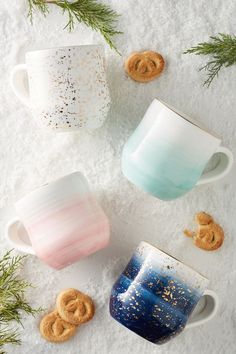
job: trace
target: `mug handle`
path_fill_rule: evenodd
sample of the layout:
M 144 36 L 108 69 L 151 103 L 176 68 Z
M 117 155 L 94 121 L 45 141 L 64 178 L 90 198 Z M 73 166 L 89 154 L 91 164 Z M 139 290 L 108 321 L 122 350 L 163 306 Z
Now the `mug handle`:
M 233 164 L 233 155 L 231 151 L 227 148 L 222 146 L 220 146 L 214 155 L 220 153 L 222 154 L 220 161 L 216 167 L 212 170 L 203 174 L 202 175 L 196 185 L 199 185 L 215 181 L 220 179 L 227 175 L 231 169 Z
M 10 77 L 10 83 L 14 93 L 19 99 L 22 103 L 29 107 L 30 107 L 30 96 L 29 89 L 24 83 L 24 77 L 28 79 L 28 75 L 27 68 L 26 64 L 18 64 L 12 69 Z M 22 74 L 19 76 L 20 72 Z
M 206 303 L 202 311 L 191 318 L 189 320 L 185 327 L 187 329 L 195 327 L 203 324 L 207 322 L 213 318 L 218 310 L 219 304 L 219 300 L 217 295 L 214 291 L 210 290 L 206 290 L 203 295 L 206 299 Z
M 27 253 L 32 255 L 36 255 L 36 254 L 31 245 L 27 244 L 19 235 L 19 228 L 24 226 L 23 225 L 19 219 L 14 219 L 7 225 L 6 230 L 6 237 L 8 241 L 11 245 L 12 246 L 18 250 L 24 253 Z

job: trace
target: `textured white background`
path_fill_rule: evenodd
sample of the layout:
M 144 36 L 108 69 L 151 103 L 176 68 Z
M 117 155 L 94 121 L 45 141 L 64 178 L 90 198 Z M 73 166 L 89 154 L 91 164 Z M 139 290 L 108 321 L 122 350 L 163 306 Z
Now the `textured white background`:
M 223 143 L 236 154 L 236 99 L 236 66 L 223 70 L 210 89 L 202 88 L 204 73 L 198 74 L 197 69 L 203 62 L 200 57 L 182 55 L 183 50 L 219 32 L 234 33 L 236 26 L 236 4 L 234 0 L 181 0 L 146 0 L 108 1 L 120 14 L 119 27 L 125 35 L 117 37 L 116 43 L 123 56 L 118 56 L 106 46 L 108 77 L 113 104 L 106 123 L 102 128 L 93 133 L 83 132 L 76 134 L 56 134 L 40 129 L 32 118 L 30 113 L 14 96 L 9 86 L 9 74 L 12 66 L 23 61 L 26 50 L 60 45 L 98 43 L 103 43 L 102 37 L 79 24 L 71 35 L 63 29 L 66 19 L 54 8 L 46 19 L 36 15 L 33 28 L 26 17 L 26 0 L 0 1 L 0 53 L 1 57 L 0 74 L 1 81 L 0 100 L 0 160 L 1 164 L 0 185 L 0 207 L 12 206 L 13 201 L 39 185 L 75 170 L 80 170 L 85 174 L 111 220 L 112 228 L 111 244 L 108 248 L 60 272 L 53 271 L 33 257 L 28 260 L 22 274 L 38 286 L 28 294 L 33 304 L 53 308 L 56 294 L 62 287 L 71 286 L 86 291 L 95 299 L 97 308 L 94 320 L 83 326 L 72 340 L 62 345 L 49 344 L 40 338 L 38 327 L 39 319 L 25 319 L 22 333 L 23 343 L 22 347 L 9 347 L 9 353 L 30 354 L 60 353 L 67 354 L 142 354 L 146 353 L 195 354 L 232 354 L 236 352 L 236 317 L 235 294 L 236 289 L 235 224 L 236 217 L 235 170 L 224 180 L 215 184 L 198 187 L 183 198 L 172 202 L 162 202 L 140 191 L 125 180 L 120 171 L 120 157 L 122 146 L 139 121 L 152 99 L 156 96 L 201 121 L 222 137 Z M 216 318 L 202 327 L 186 331 L 168 344 L 159 347 L 149 343 L 122 327 L 109 317 L 108 308 L 109 293 L 112 284 L 140 240 L 147 240 L 188 263 L 210 278 L 210 287 L 219 293 L 220 309 Z M 201 210 L 211 212 L 226 231 L 225 243 L 218 252 L 208 253 L 195 248 L 191 241 L 182 235 L 182 229 L 190 223 L 195 212 Z M 157 81 L 144 85 L 135 83 L 126 77 L 123 68 L 123 60 L 132 50 L 149 49 L 160 51 L 167 61 L 166 71 Z M 4 240 L 4 228 L 12 210 L 1 213 L 1 254 L 8 247 Z

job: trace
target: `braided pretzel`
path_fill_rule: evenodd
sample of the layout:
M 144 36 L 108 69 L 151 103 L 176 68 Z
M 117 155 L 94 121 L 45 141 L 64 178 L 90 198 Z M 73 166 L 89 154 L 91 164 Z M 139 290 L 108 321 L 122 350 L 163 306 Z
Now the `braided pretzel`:
M 208 214 L 204 212 L 200 212 L 195 215 L 195 222 L 200 225 L 207 225 L 213 223 L 214 221 L 211 215 Z
M 42 336 L 47 340 L 51 342 L 63 342 L 67 340 L 74 335 L 76 330 L 76 326 L 63 320 L 59 315 L 57 311 L 54 311 L 50 313 L 43 317 L 40 323 L 40 331 Z
M 125 70 L 130 77 L 134 80 L 140 82 L 148 82 L 155 79 L 156 77 L 160 75 L 164 68 L 165 62 L 163 58 L 160 54 L 153 51 L 145 51 L 143 52 L 134 52 L 126 59 L 125 64 Z
M 222 244 L 224 239 L 224 234 L 223 230 L 218 224 L 212 223 L 210 224 L 205 226 L 201 226 L 198 231 L 194 237 L 194 242 L 197 247 L 210 251 L 218 249 Z
M 59 294 L 56 301 L 56 304 L 59 315 L 65 320 L 75 325 L 78 325 L 86 322 L 90 320 L 94 315 L 95 310 L 93 301 L 89 296 L 75 289 L 66 289 Z
M 196 223 L 198 224 L 198 228 L 197 232 L 195 232 L 188 230 L 184 230 L 184 234 L 189 237 L 192 237 L 194 241 L 194 244 L 198 247 L 205 250 L 212 251 L 217 249 L 223 244 L 224 238 L 224 232 L 220 225 L 216 224 L 213 219 L 210 215 L 203 212 L 196 214 L 195 219 Z

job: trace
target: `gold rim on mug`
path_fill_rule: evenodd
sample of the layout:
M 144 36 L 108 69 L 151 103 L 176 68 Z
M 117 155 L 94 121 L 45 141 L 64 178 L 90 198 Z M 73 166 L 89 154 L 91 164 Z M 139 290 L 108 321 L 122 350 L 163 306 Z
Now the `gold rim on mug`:
M 85 180 L 86 180 L 84 176 L 81 172 L 77 171 L 76 171 L 69 173 L 56 179 L 43 184 L 37 187 L 23 196 L 24 197 L 19 198 L 15 203 L 17 203 L 25 198 L 27 198 L 36 193 L 46 188 L 50 185 L 51 186 L 61 181 L 62 180 L 72 176 L 73 175 L 77 174 Z
M 175 113 L 181 118 L 187 121 L 195 126 L 201 130 L 218 139 L 221 140 L 221 139 L 217 134 L 213 133 L 204 125 L 193 118 L 191 118 L 186 114 L 182 112 L 170 105 L 164 101 L 156 97 L 155 100 L 159 101 L 161 103 L 173 112 Z
M 157 250 L 163 253 L 169 257 L 182 265 L 188 269 L 189 269 L 194 272 L 200 276 L 204 279 L 208 281 L 210 280 L 207 277 L 184 262 L 173 256 L 160 248 L 153 245 L 146 241 L 142 241 L 138 244 L 141 245 L 142 243 L 152 248 L 154 248 L 154 250 Z
M 38 49 L 29 51 L 26 53 L 26 57 L 28 55 L 38 54 L 37 55 L 40 53 L 46 53 L 52 51 L 66 49 L 64 48 L 68 49 L 86 47 L 89 49 L 90 48 L 99 48 L 104 49 L 104 47 L 100 44 L 83 44 L 81 45 L 74 45 L 54 47 L 47 48 L 43 49 Z

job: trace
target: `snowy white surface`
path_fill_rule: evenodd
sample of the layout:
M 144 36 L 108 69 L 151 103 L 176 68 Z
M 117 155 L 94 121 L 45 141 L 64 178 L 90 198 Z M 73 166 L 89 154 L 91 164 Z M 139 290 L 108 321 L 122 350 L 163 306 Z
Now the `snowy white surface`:
M 24 61 L 24 53 L 29 50 L 53 46 L 74 44 L 103 43 L 102 37 L 79 24 L 71 35 L 63 29 L 66 19 L 54 8 L 46 19 L 36 15 L 33 28 L 26 17 L 26 0 L 0 1 L 0 53 L 1 57 L 0 74 L 1 79 L 0 102 L 0 159 L 1 165 L 0 206 L 9 208 L 1 213 L 1 253 L 9 248 L 4 239 L 4 227 L 13 212 L 10 208 L 15 200 L 44 183 L 76 170 L 83 171 L 95 191 L 112 224 L 112 239 L 108 248 L 76 264 L 58 272 L 50 269 L 35 258 L 30 257 L 22 274 L 38 286 L 29 293 L 29 298 L 34 305 L 41 305 L 49 309 L 54 307 L 56 293 L 64 287 L 71 286 L 85 291 L 95 299 L 97 310 L 93 320 L 80 328 L 76 336 L 65 344 L 49 344 L 41 339 L 38 328 L 39 319 L 25 318 L 22 334 L 23 343 L 21 347 L 9 347 L 8 352 L 12 354 L 49 354 L 53 353 L 70 354 L 144 354 L 148 353 L 173 354 L 233 354 L 236 350 L 236 304 L 235 300 L 236 284 L 236 239 L 235 235 L 236 205 L 236 191 L 235 169 L 226 179 L 217 183 L 198 187 L 181 199 L 171 202 L 162 202 L 140 191 L 125 180 L 120 171 L 120 155 L 123 144 L 137 125 L 150 102 L 156 96 L 197 119 L 221 136 L 224 144 L 236 154 L 236 66 L 223 70 L 210 89 L 202 88 L 204 73 L 198 74 L 197 69 L 203 62 L 202 58 L 182 55 L 183 50 L 219 32 L 234 33 L 236 26 L 236 4 L 234 0 L 196 0 L 151 0 L 107 1 L 120 13 L 119 28 L 124 31 L 124 35 L 117 37 L 116 43 L 123 56 L 118 56 L 106 46 L 109 85 L 113 102 L 107 121 L 103 127 L 93 133 L 89 132 L 56 134 L 41 129 L 32 118 L 30 113 L 14 96 L 9 85 L 9 72 L 14 65 Z M 140 338 L 111 319 L 108 310 L 109 291 L 114 281 L 125 265 L 133 250 L 141 240 L 147 240 L 186 262 L 210 278 L 210 287 L 218 293 L 220 300 L 220 309 L 216 318 L 204 326 L 186 331 L 172 341 L 162 346 L 156 346 Z M 203 209 L 211 213 L 224 228 L 226 236 L 224 246 L 218 252 L 208 253 L 194 247 L 191 241 L 182 235 L 182 229 L 190 223 L 195 212 Z M 123 69 L 124 58 L 134 50 L 151 49 L 161 52 L 167 61 L 166 71 L 159 79 L 146 85 L 136 83 L 127 78 Z

